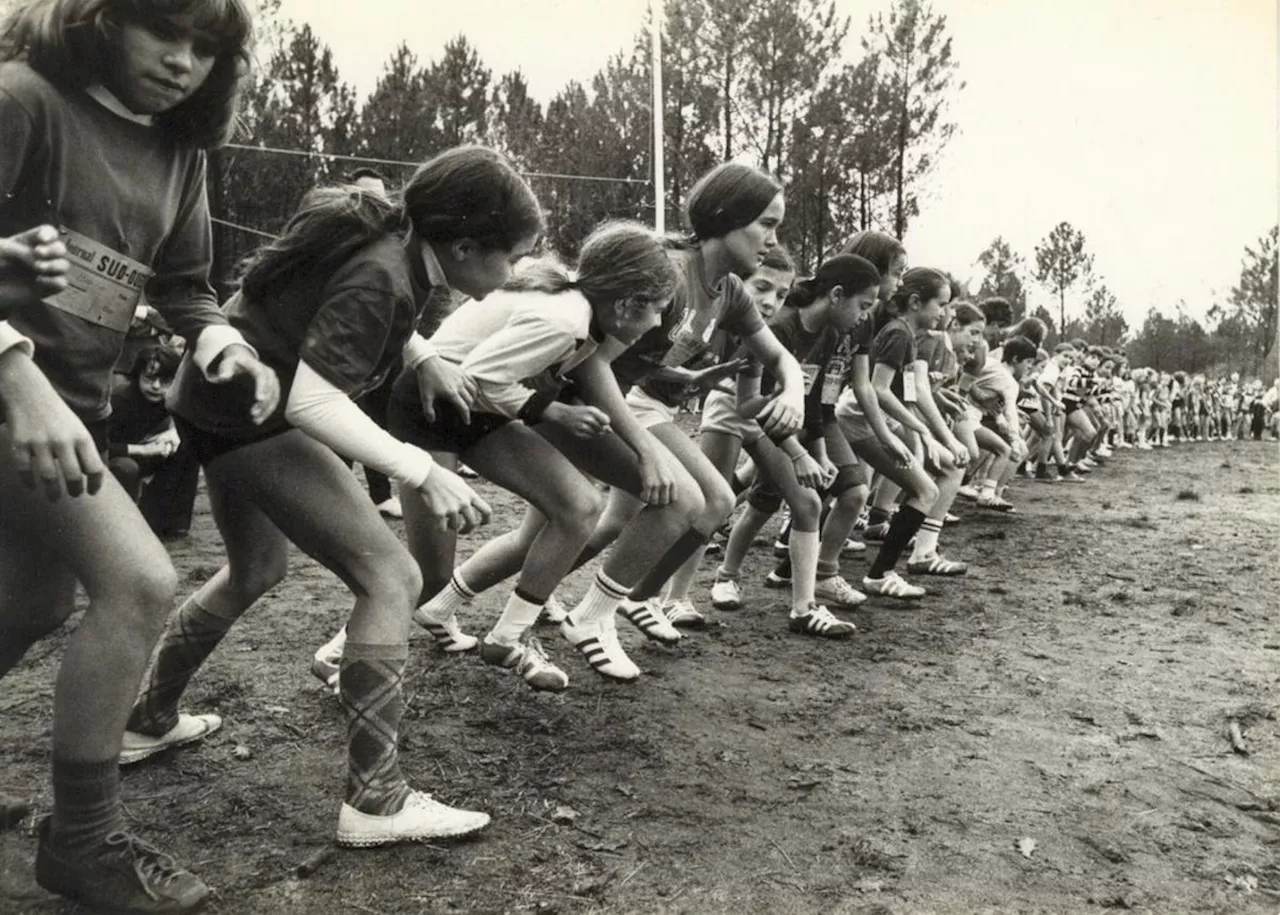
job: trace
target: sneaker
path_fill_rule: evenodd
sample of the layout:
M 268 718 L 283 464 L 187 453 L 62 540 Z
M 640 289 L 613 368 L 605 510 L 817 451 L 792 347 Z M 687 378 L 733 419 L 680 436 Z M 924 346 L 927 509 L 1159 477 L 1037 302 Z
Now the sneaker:
M 552 624 L 558 625 L 567 619 L 569 611 L 565 608 L 562 602 L 553 593 L 547 600 L 544 605 L 542 612 L 539 618 L 539 622 L 546 622 Z
M 538 640 L 531 636 L 527 636 L 512 646 L 491 641 L 487 636 L 480 644 L 480 658 L 487 664 L 514 671 L 535 691 L 561 692 L 568 687 L 568 678 L 564 671 L 550 661 Z
M 618 640 L 614 615 L 610 614 L 603 621 L 575 624 L 571 617 L 561 624 L 560 631 L 563 637 L 580 652 L 590 666 L 598 673 L 607 678 L 623 681 L 633 681 L 639 677 L 640 671 L 623 650 Z
M 223 720 L 216 714 L 191 715 L 179 714 L 177 723 L 163 735 L 155 737 L 125 730 L 119 764 L 123 766 L 137 763 L 168 749 L 184 746 L 201 740 L 219 730 Z
M 1136 447 L 1140 450 L 1153 450 L 1153 447 L 1151 443 L 1147 441 L 1143 441 L 1138 443 Z
M 739 610 L 743 606 L 738 582 L 733 580 L 717 580 L 711 588 L 711 603 L 714 608 L 720 610 Z
M 403 519 L 403 510 L 401 500 L 397 497 L 391 497 L 377 504 L 376 507 L 380 514 L 387 518 L 396 519 Z
M 1016 510 L 1013 504 L 999 496 L 985 494 L 978 499 L 976 504 L 980 507 L 1005 513 L 1012 513 Z
M 663 606 L 662 611 L 673 626 L 694 629 L 704 629 L 707 625 L 707 621 L 705 616 L 695 608 L 691 601 L 687 600 L 669 601 Z
M 882 522 L 875 524 L 868 524 L 863 533 L 863 538 L 865 542 L 882 543 L 887 535 L 889 528 L 889 522 Z
M 394 814 L 384 816 L 364 814 L 344 802 L 340 812 L 337 830 L 337 845 L 353 847 L 371 847 L 402 842 L 466 836 L 484 829 L 490 822 L 489 814 L 451 807 L 434 800 L 430 794 L 415 791 L 410 794 L 401 810 Z
M 460 477 L 464 479 L 478 479 L 479 475 L 476 471 L 465 464 L 459 463 L 456 473 Z
M 1036 470 L 1035 479 L 1041 482 L 1054 483 L 1059 482 L 1058 474 L 1046 465 L 1042 465 Z
M 784 575 L 775 570 L 767 575 L 764 581 L 764 587 L 772 589 L 781 589 L 790 588 L 793 580 L 789 574 Z
M 853 529 L 856 532 L 865 530 L 866 527 L 869 522 L 869 510 L 865 507 L 860 513 L 854 524 Z
M 780 538 L 774 541 L 772 545 L 772 551 L 775 556 L 781 558 L 789 555 L 789 542 Z
M 1104 444 L 1097 449 L 1095 453 L 1098 457 L 1107 458 L 1113 456 L 1113 451 L 1111 447 Z
M 39 841 L 36 859 L 36 882 L 45 889 L 100 911 L 136 913 L 191 913 L 202 906 L 210 894 L 210 888 L 195 875 L 179 867 L 172 858 L 135 836 L 122 832 L 109 834 L 95 856 L 82 858 L 65 856 L 50 839 L 51 818 L 46 818 L 38 825 Z
M 425 603 L 413 612 L 413 620 L 433 637 L 438 647 L 447 653 L 460 653 L 470 651 L 476 648 L 478 641 L 476 637 L 462 632 L 455 613 L 451 613 L 447 619 L 441 622 L 431 617 L 427 610 Z
M 961 517 L 950 512 L 947 512 L 944 517 L 944 524 L 953 525 L 962 521 Z
M 789 622 L 789 630 L 798 633 L 839 640 L 847 639 L 856 632 L 856 626 L 852 623 L 838 619 L 824 606 L 810 603 L 809 612 L 803 615 L 791 615 Z
M 1062 482 L 1071 483 L 1081 483 L 1086 482 L 1084 477 L 1072 469 L 1069 468 L 1064 471 L 1060 472 L 1058 479 Z
M 878 579 L 865 577 L 862 582 L 863 589 L 870 594 L 907 599 L 914 599 L 922 597 L 926 594 L 925 589 L 908 583 L 895 572 L 890 570 L 884 577 Z
M 672 624 L 664 613 L 661 598 L 651 598 L 645 601 L 633 601 L 624 599 L 620 605 L 618 612 L 629 622 L 637 628 L 650 640 L 666 645 L 674 645 L 684 637 Z
M 852 539 L 847 539 L 841 551 L 842 555 L 847 554 L 861 553 L 867 551 L 867 546 L 865 542 Z
M 931 555 L 920 559 L 910 559 L 907 564 L 907 571 L 913 574 L 924 574 L 944 576 L 962 576 L 968 572 L 967 563 L 947 560 L 941 557 L 936 552 Z
M 957 494 L 960 498 L 963 498 L 969 501 L 976 501 L 980 494 L 977 488 L 971 485 L 963 485 L 958 489 Z
M 310 668 L 313 675 L 328 687 L 336 695 L 339 691 L 338 677 L 346 639 L 346 630 L 345 625 L 331 640 L 315 652 Z
M 815 586 L 815 596 L 818 601 L 827 603 L 840 608 L 850 608 L 863 603 L 867 599 L 866 595 L 854 588 L 840 574 L 826 578 L 818 579 Z
M 1078 462 L 1075 466 L 1078 471 L 1086 473 L 1090 473 L 1098 468 L 1099 464 L 1087 456 Z

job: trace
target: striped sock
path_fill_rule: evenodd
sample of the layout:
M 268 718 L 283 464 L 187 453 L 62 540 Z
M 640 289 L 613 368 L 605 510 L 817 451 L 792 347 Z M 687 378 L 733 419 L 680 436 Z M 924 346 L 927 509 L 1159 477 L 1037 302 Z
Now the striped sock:
M 616 610 L 623 599 L 627 597 L 630 589 L 611 579 L 604 571 L 600 569 L 587 593 L 570 614 L 569 619 L 572 624 L 593 623 L 609 618 Z
M 130 731 L 154 737 L 162 736 L 178 723 L 177 705 L 190 679 L 230 629 L 235 622 L 212 614 L 197 602 L 196 595 L 191 595 L 171 620 L 162 638 L 146 684 L 135 704 L 126 727 Z
M 476 595 L 463 578 L 461 568 L 454 569 L 449 583 L 426 603 L 422 608 L 425 615 L 434 622 L 441 623 L 445 622 L 459 610 L 465 607 Z
M 55 758 L 52 765 L 54 804 L 50 839 L 60 848 L 77 857 L 87 857 L 101 847 L 107 836 L 126 829 L 119 800 L 119 764 L 116 758 L 101 762 L 74 762 Z
M 546 598 L 536 598 L 517 587 L 509 599 L 501 615 L 488 635 L 488 640 L 505 645 L 514 645 L 537 621 L 546 602 Z
M 402 679 L 408 652 L 407 642 L 394 645 L 377 645 L 347 642 L 340 674 L 340 701 L 348 720 L 348 774 L 345 801 L 364 814 L 385 816 L 399 812 L 411 791 L 399 767 L 397 746 L 398 730 L 403 708 Z
M 917 533 L 911 560 L 918 560 L 928 558 L 937 552 L 939 536 L 944 524 L 943 520 L 925 519 Z

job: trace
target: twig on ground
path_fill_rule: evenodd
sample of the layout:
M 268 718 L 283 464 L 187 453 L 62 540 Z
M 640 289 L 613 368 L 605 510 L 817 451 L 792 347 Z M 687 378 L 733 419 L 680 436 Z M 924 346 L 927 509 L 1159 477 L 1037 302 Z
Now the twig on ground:
M 617 885 L 618 888 L 625 886 L 628 882 L 638 874 L 643 868 L 647 866 L 647 862 L 641 862 L 632 872 Z
M 331 844 L 316 851 L 294 869 L 294 873 L 299 878 L 307 878 L 313 874 L 326 863 L 333 858 L 337 850 L 335 845 Z
M 780 852 L 787 861 L 790 866 L 794 869 L 797 867 L 794 861 L 784 848 L 780 845 L 771 837 L 767 837 L 769 842 Z

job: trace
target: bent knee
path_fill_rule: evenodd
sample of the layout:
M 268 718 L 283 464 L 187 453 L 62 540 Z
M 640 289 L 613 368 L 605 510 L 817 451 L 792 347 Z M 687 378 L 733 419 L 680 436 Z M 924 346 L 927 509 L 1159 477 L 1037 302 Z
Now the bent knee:
M 820 497 L 816 491 L 807 488 L 798 494 L 791 506 L 793 517 L 793 524 L 795 529 L 803 531 L 816 531 L 820 520 L 822 503 Z
M 703 490 L 704 508 L 702 513 L 704 517 L 718 525 L 732 512 L 736 499 L 731 487 L 727 482 L 718 478 Z

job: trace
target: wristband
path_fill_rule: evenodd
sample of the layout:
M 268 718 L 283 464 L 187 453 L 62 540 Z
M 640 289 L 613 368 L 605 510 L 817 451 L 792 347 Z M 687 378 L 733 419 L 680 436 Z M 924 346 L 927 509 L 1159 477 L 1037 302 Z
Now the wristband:
M 558 399 L 559 391 L 551 389 L 536 392 L 528 398 L 517 413 L 515 417 L 530 426 L 542 421 L 543 415 L 548 407 Z

